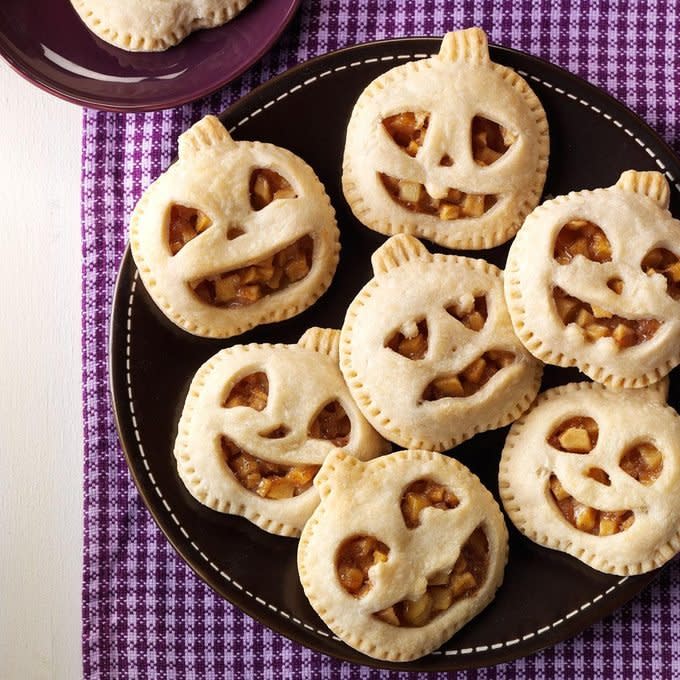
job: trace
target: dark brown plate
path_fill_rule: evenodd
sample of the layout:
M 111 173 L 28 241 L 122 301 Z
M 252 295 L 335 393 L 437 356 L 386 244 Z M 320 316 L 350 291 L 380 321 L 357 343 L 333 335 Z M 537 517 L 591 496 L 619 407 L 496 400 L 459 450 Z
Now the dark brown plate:
M 295 570 L 297 541 L 267 534 L 242 518 L 222 515 L 202 506 L 188 494 L 177 476 L 172 450 L 178 421 L 190 380 L 199 366 L 222 347 L 244 342 L 295 342 L 310 325 L 340 328 L 349 302 L 370 277 L 370 255 L 385 239 L 356 222 L 342 196 L 340 180 L 345 127 L 355 100 L 369 82 L 391 66 L 438 51 L 439 39 L 415 38 L 360 45 L 314 59 L 266 83 L 236 103 L 221 118 L 237 139 L 263 140 L 291 149 L 314 167 L 332 197 L 341 230 L 342 252 L 338 271 L 329 292 L 309 310 L 288 322 L 261 327 L 230 341 L 200 340 L 174 327 L 154 306 L 140 281 L 128 250 L 122 263 L 115 296 L 110 347 L 112 387 L 118 427 L 128 464 L 141 494 L 160 527 L 183 558 L 217 592 L 266 625 L 304 645 L 339 658 L 368 665 L 406 669 L 449 670 L 489 665 L 527 655 L 578 633 L 617 608 L 645 587 L 656 574 L 627 578 L 604 575 L 563 554 L 536 546 L 510 527 L 510 556 L 504 583 L 492 604 L 433 654 L 408 664 L 381 663 L 362 655 L 334 638 L 306 601 Z M 571 190 L 611 185 L 628 168 L 664 170 L 672 185 L 672 210 L 679 208 L 680 192 L 674 178 L 680 177 L 680 166 L 667 145 L 633 113 L 601 91 L 557 67 L 513 50 L 492 47 L 492 58 L 523 73 L 543 103 L 549 119 L 552 149 L 545 194 L 559 195 Z M 507 428 L 478 435 L 451 453 L 471 468 L 492 491 L 497 493 L 497 467 Z M 547 368 L 543 387 L 580 379 L 577 371 Z M 472 254 L 504 266 L 508 245 Z M 679 404 L 678 379 L 672 378 L 670 403 Z

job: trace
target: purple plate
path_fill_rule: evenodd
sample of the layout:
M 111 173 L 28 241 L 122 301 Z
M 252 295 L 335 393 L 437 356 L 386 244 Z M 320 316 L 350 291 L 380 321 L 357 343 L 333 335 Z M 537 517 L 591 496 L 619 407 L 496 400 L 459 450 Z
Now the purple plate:
M 235 18 L 221 27 L 194 32 L 178 45 L 160 53 L 136 53 L 124 51 L 101 40 L 84 25 L 68 0 L 1 0 L 0 5 L 0 53 L 17 72 L 44 90 L 74 103 L 103 110 L 133 112 L 174 107 L 208 94 L 231 81 L 264 55 L 280 35 L 293 16 L 300 0 L 254 0 Z

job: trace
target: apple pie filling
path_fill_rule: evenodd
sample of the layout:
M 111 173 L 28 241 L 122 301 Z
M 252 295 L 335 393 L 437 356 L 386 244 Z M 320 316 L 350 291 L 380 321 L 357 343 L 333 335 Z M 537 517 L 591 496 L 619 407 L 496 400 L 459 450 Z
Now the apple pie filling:
M 472 121 L 471 137 L 472 141 L 472 153 L 474 161 L 481 166 L 489 166 L 501 158 L 516 140 L 516 135 L 508 129 L 493 121 L 481 116 L 475 116 Z
M 567 452 L 582 454 L 589 453 L 597 444 L 599 433 L 599 428 L 595 420 L 589 417 L 581 416 L 577 416 L 568 419 L 561 423 L 550 435 L 547 440 L 550 445 L 559 450 Z
M 291 498 L 299 495 L 309 489 L 320 466 L 316 465 L 301 465 L 289 466 L 270 462 L 250 454 L 242 449 L 227 437 L 221 436 L 221 448 L 227 464 L 237 480 L 243 487 L 263 498 L 278 500 Z
M 427 352 L 428 346 L 428 329 L 426 319 L 421 319 L 415 325 L 415 333 L 408 336 L 400 331 L 398 331 L 391 335 L 385 344 L 385 346 L 405 357 L 412 360 L 419 360 L 424 358 Z
M 554 248 L 554 258 L 560 264 L 568 264 L 577 255 L 581 255 L 592 261 L 600 263 L 611 261 L 612 250 L 611 245 L 603 230 L 588 220 L 580 219 L 575 219 L 566 223 L 557 235 Z
M 463 324 L 467 328 L 474 331 L 480 331 L 483 327 L 488 317 L 487 305 L 485 296 L 477 296 L 467 304 L 459 303 L 446 308 L 447 312 Z
M 449 397 L 467 397 L 472 395 L 482 388 L 497 372 L 513 363 L 516 357 L 512 352 L 491 349 L 484 353 L 464 368 L 461 372 L 441 375 L 428 384 L 423 393 L 422 400 L 427 401 L 434 401 Z
M 620 350 L 640 344 L 652 338 L 661 325 L 657 319 L 626 319 L 595 305 L 590 304 L 570 295 L 556 285 L 553 289 L 553 298 L 556 310 L 564 325 L 575 324 L 581 329 L 585 338 L 589 342 L 595 342 L 602 338 L 612 337 Z
M 680 300 L 680 260 L 675 254 L 664 248 L 655 248 L 648 253 L 643 259 L 641 265 L 644 272 L 648 275 L 659 273 L 665 277 L 667 284 L 667 290 L 669 295 L 675 300 Z
M 450 490 L 430 479 L 420 479 L 408 485 L 402 496 L 401 503 L 401 511 L 407 528 L 417 528 L 420 524 L 420 512 L 427 507 L 433 507 L 444 510 L 453 509 L 459 505 L 459 500 Z
M 620 461 L 620 466 L 622 470 L 642 484 L 647 486 L 651 484 L 658 478 L 662 471 L 663 467 L 663 458 L 661 453 L 655 446 L 648 442 L 644 442 L 636 445 L 625 452 Z
M 251 173 L 249 185 L 251 206 L 253 210 L 258 211 L 270 204 L 273 200 L 288 198 L 296 198 L 297 196 L 293 188 L 288 181 L 275 171 L 267 168 L 258 168 Z
M 191 288 L 206 303 L 220 307 L 240 307 L 250 305 L 268 295 L 276 293 L 305 278 L 311 269 L 314 244 L 310 236 L 306 235 L 271 256 L 244 267 L 195 281 L 190 283 Z
M 477 528 L 462 546 L 459 556 L 452 569 L 446 572 L 441 572 L 429 578 L 426 590 L 417 600 L 402 600 L 389 607 L 373 614 L 375 617 L 390 625 L 405 627 L 420 627 L 425 625 L 459 601 L 476 593 L 484 582 L 487 574 L 489 559 L 489 547 L 485 533 L 481 528 Z
M 267 375 L 263 372 L 259 371 L 248 375 L 243 378 L 233 386 L 223 403 L 224 408 L 231 408 L 241 406 L 252 408 L 258 411 L 261 411 L 267 406 L 269 386 Z
M 349 441 L 351 428 L 350 420 L 341 404 L 337 400 L 331 402 L 323 407 L 312 423 L 309 429 L 309 437 L 316 439 L 322 439 L 331 441 L 334 445 L 339 447 L 346 446 Z
M 422 145 L 424 141 L 429 122 L 429 114 L 425 112 L 404 112 L 385 118 L 382 122 L 385 129 L 396 144 L 412 157 L 415 157 L 419 149 Z
M 177 204 L 173 204 L 170 209 L 169 219 L 168 234 L 169 245 L 172 255 L 176 255 L 187 243 L 211 226 L 212 222 L 203 212 L 197 209 Z
M 336 559 L 336 570 L 340 583 L 345 590 L 355 597 L 362 597 L 370 590 L 371 586 L 368 574 L 369 569 L 378 562 L 384 562 L 388 559 L 389 549 L 386 545 L 373 536 L 362 535 L 349 538 L 343 542 L 338 551 Z

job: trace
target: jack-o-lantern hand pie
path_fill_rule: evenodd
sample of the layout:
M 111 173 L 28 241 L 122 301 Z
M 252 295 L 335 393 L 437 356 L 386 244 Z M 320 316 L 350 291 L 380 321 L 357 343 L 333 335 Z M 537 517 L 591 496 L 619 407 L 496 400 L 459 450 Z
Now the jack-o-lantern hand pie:
M 311 483 L 327 454 L 338 447 L 362 459 L 372 458 L 389 450 L 389 446 L 368 424 L 352 400 L 338 367 L 339 330 L 310 328 L 296 345 L 239 345 L 222 350 L 201 367 L 192 381 L 179 424 L 174 452 L 180 477 L 189 491 L 197 500 L 216 511 L 240 515 L 271 533 L 296 537 L 318 502 L 318 493 Z
M 507 558 L 507 531 L 500 509 L 490 493 L 468 469 L 454 459 L 430 451 L 406 450 L 364 463 L 339 451 L 328 456 L 315 481 L 322 500 L 303 530 L 298 550 L 298 569 L 306 597 L 330 629 L 349 645 L 374 658 L 403 662 L 421 657 L 437 648 L 490 602 L 501 583 Z
M 138 52 L 162 51 L 178 43 L 195 30 L 216 27 L 229 21 L 248 4 L 251 0 L 71 0 L 72 5 L 89 29 L 101 39 L 124 50 Z
M 332 280 L 339 257 L 339 233 L 330 201 L 315 173 L 304 161 L 285 149 L 269 144 L 233 140 L 217 118 L 209 115 L 179 137 L 179 159 L 145 191 L 132 214 L 130 230 L 131 250 L 143 281 L 153 300 L 171 321 L 191 333 L 202 336 L 224 338 L 237 335 L 257 325 L 286 319 L 306 309 L 322 295 Z
M 543 362 L 566 367 L 576 366 L 595 381 L 614 387 L 642 387 L 659 380 L 680 362 L 680 223 L 668 211 L 669 185 L 661 173 L 628 171 L 610 188 L 576 192 L 545 202 L 528 217 L 510 249 L 505 274 L 505 293 L 513 324 L 522 343 Z
M 495 246 L 511 239 L 540 198 L 548 168 L 549 142 L 548 123 L 541 103 L 525 81 L 511 69 L 491 61 L 485 33 L 479 27 L 445 34 L 439 53 L 430 58 L 398 65 L 374 80 L 359 97 L 349 121 L 343 164 L 343 191 L 355 216 L 366 226 L 384 234 L 408 233 L 450 248 L 479 249 Z
M 662 400 L 664 391 L 654 388 L 631 390 L 610 389 L 595 383 L 577 383 L 551 389 L 541 395 L 532 409 L 512 426 L 503 451 L 499 471 L 499 490 L 506 512 L 520 531 L 539 544 L 566 552 L 600 571 L 622 575 L 644 573 L 662 565 L 680 550 L 680 416 Z
M 404 447 L 443 451 L 471 437 L 478 432 L 504 426 L 519 417 L 529 406 L 538 392 L 543 367 L 522 345 L 514 334 L 503 296 L 503 276 L 501 270 L 483 260 L 450 255 L 430 254 L 418 240 L 409 235 L 397 235 L 388 240 L 371 256 L 375 277 L 366 284 L 348 308 L 341 335 L 341 368 L 354 398 L 368 420 L 383 436 Z

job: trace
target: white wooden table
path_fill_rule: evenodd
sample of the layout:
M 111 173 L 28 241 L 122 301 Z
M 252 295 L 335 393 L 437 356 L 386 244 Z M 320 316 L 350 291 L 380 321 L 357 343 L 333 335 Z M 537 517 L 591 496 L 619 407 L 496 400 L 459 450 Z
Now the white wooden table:
M 30 85 L 0 61 L 0 196 L 2 200 L 0 235 L 0 402 L 0 680 L 76 679 L 82 676 L 81 659 L 82 466 L 81 368 L 80 355 L 80 199 L 81 109 L 55 98 Z

